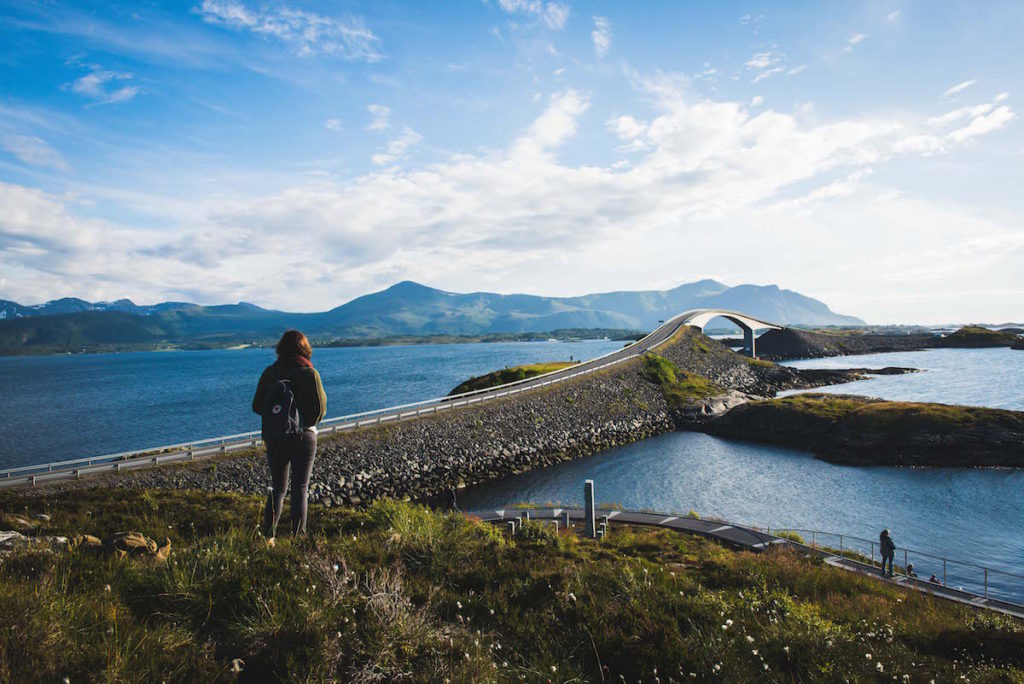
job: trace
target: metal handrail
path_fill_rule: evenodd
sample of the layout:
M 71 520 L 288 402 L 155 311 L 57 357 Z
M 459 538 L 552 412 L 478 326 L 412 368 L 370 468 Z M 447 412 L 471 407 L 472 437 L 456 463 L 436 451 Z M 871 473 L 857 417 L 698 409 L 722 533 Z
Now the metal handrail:
M 562 369 L 493 387 L 350 414 L 323 420 L 320 424 L 330 432 L 357 428 L 370 424 L 362 419 L 378 416 L 372 423 L 378 425 L 381 421 L 418 415 L 423 407 L 434 407 L 434 412 L 498 398 L 523 391 L 522 384 L 538 388 L 598 371 L 634 358 L 647 350 L 634 354 L 627 354 L 603 364 L 593 365 L 607 358 L 622 353 L 622 349 L 617 349 L 579 364 L 575 368 Z M 102 463 L 134 460 L 140 457 L 193 451 L 211 446 L 225 447 L 251 442 L 256 446 L 263 441 L 259 430 L 231 435 L 208 438 L 142 449 L 11 468 L 0 470 L 0 483 L 22 473 L 21 479 L 28 479 L 30 473 L 43 474 L 73 470 L 75 466 L 91 466 Z M 691 313 L 685 312 L 670 319 L 663 325 L 626 347 L 636 346 L 671 328 L 671 332 L 649 348 L 654 349 L 669 340 L 680 326 L 677 322 Z M 414 408 L 418 411 L 402 416 L 402 410 Z
M 1016 598 L 1024 598 L 1024 575 L 994 568 L 976 563 L 954 559 L 904 547 L 897 546 L 895 551 L 903 553 L 903 567 L 905 576 L 908 560 L 920 557 L 942 562 L 942 586 L 948 586 L 949 572 L 949 565 L 966 567 L 982 571 L 982 581 L 970 580 L 983 587 L 983 596 L 988 598 L 990 594 L 1000 590 L 990 587 L 989 575 L 993 574 L 1006 577 L 1022 587 L 1021 593 L 1010 594 Z M 841 555 L 845 550 L 863 555 L 860 551 L 850 547 L 844 548 L 844 542 L 849 539 L 869 546 L 869 561 L 872 566 L 876 566 L 874 551 L 880 541 L 863 538 L 853 535 L 802 528 L 765 528 L 770 534 L 791 533 L 800 534 L 807 543 L 806 535 L 810 533 L 811 537 L 808 547 L 819 548 L 818 535 L 839 538 L 839 550 Z

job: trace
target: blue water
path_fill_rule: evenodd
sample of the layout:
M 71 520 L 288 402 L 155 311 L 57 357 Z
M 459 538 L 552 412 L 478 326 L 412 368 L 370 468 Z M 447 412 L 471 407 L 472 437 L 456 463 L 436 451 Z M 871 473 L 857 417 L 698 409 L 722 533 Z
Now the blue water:
M 792 361 L 785 364 L 798 368 L 820 368 L 835 369 L 859 367 L 876 368 L 887 366 L 897 366 L 923 369 L 919 373 L 897 376 L 878 376 L 861 381 L 812 390 L 816 392 L 843 393 L 872 396 L 891 400 L 935 402 L 982 406 L 1024 411 L 1024 351 L 1005 348 L 990 349 L 938 349 L 914 352 L 903 352 Z
M 274 361 L 273 351 L 266 349 L 10 357 L 0 357 L 0 468 L 141 449 L 259 429 L 259 420 L 250 407 L 256 383 L 264 367 Z M 598 341 L 493 343 L 316 349 L 313 357 L 328 396 L 328 418 L 443 396 L 465 379 L 508 366 L 545 361 L 593 358 L 623 347 L 624 342 Z
M 517 502 L 549 503 L 582 506 L 583 481 L 594 479 L 597 501 L 635 509 L 684 514 L 693 509 L 701 515 L 761 527 L 783 527 L 836 531 L 874 541 L 883 527 L 890 528 L 898 545 L 935 555 L 967 561 L 1024 575 L 1024 471 L 1012 470 L 905 469 L 881 467 L 846 467 L 827 463 L 795 450 L 725 440 L 698 433 L 670 433 L 585 458 L 466 489 L 457 496 L 462 510 L 498 509 Z M 966 567 L 948 564 L 949 585 L 979 588 L 983 575 Z M 1024 603 L 1024 582 L 991 574 L 990 585 L 1013 590 Z M 911 554 L 908 558 L 919 574 L 936 572 L 941 577 L 941 563 Z M 846 538 L 843 545 L 870 553 L 870 547 Z M 817 541 L 838 547 L 838 538 L 822 538 Z
M 682 513 L 694 509 L 701 514 L 755 525 L 824 529 L 874 539 L 881 526 L 891 527 L 898 544 L 929 553 L 967 560 L 1024 574 L 1024 471 L 836 467 L 798 451 L 723 440 L 695 433 L 675 433 L 613 450 L 592 457 L 484 485 L 460 494 L 461 507 L 497 508 L 518 501 L 579 503 L 584 479 L 596 480 L 599 500 L 630 507 Z M 0 358 L 0 468 L 141 448 L 258 429 L 258 420 L 249 407 L 257 376 L 274 357 L 270 350 L 204 351 Z M 620 342 L 596 341 L 573 343 L 515 343 L 319 349 L 313 355 L 329 397 L 329 417 L 441 396 L 466 378 L 509 365 L 541 361 L 591 358 L 620 348 Z M 1024 351 L 996 350 L 940 350 L 791 362 L 802 367 L 908 366 L 925 369 L 919 374 L 883 377 L 823 389 L 900 399 L 963 403 L 1024 410 Z M 950 582 L 971 586 L 972 577 L 951 572 Z M 925 559 L 912 559 L 922 573 L 936 571 Z

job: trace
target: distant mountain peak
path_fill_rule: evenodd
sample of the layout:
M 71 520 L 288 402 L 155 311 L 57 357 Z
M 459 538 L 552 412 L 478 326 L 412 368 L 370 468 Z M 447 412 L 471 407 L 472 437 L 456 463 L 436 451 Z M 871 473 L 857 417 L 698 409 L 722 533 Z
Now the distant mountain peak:
M 387 292 L 409 290 L 422 290 L 437 291 L 436 289 L 411 280 L 403 280 L 383 290 Z

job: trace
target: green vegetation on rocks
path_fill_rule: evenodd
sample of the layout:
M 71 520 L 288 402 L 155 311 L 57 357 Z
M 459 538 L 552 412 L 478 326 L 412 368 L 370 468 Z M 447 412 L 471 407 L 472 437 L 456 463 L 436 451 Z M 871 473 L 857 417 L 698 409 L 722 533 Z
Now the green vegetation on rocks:
M 846 395 L 804 394 L 781 399 L 753 402 L 737 407 L 706 426 L 707 431 L 721 436 L 780 444 L 808 450 L 825 460 L 854 465 L 975 466 L 1024 467 L 1024 412 L 933 403 L 898 402 Z
M 562 369 L 575 364 L 567 361 L 530 364 L 507 368 L 489 373 L 485 375 L 472 378 L 461 383 L 450 392 L 449 396 L 485 389 L 523 380 Z
M 694 400 L 707 398 L 722 394 L 727 391 L 702 376 L 682 370 L 666 358 L 653 353 L 643 355 L 644 364 L 642 373 L 645 378 L 660 387 L 667 401 L 671 407 L 676 408 Z
M 942 338 L 935 345 L 941 347 L 968 348 L 1006 347 L 1021 343 L 1022 339 L 1015 333 L 999 330 L 993 330 L 978 326 L 966 326 Z
M 0 497 L 3 523 L 17 525 L 36 541 L 4 554 L 0 563 L 0 681 L 453 681 L 607 682 L 760 681 L 925 681 L 1018 682 L 1024 677 L 1021 622 L 839 570 L 793 552 L 738 553 L 699 537 L 613 525 L 610 537 L 602 543 L 531 522 L 513 540 L 487 524 L 387 500 L 364 510 L 312 508 L 308 539 L 280 538 L 272 549 L 254 532 L 262 499 L 237 495 L 95 489 L 72 498 Z M 44 539 L 82 531 L 100 535 L 127 528 L 173 540 L 168 562 L 110 558 L 66 549 Z

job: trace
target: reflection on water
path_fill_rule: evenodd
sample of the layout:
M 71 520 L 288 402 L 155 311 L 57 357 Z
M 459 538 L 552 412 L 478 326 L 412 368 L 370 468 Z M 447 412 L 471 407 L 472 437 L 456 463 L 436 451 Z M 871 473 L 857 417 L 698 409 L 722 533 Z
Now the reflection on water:
M 465 510 L 500 508 L 514 502 L 556 503 L 581 505 L 583 480 L 595 479 L 596 499 L 628 508 L 680 513 L 696 510 L 699 514 L 757 526 L 818 529 L 877 539 L 880 530 L 888 526 L 899 546 L 1024 574 L 1024 472 L 1005 470 L 863 468 L 832 465 L 795 450 L 725 440 L 703 434 L 683 432 L 656 437 L 586 458 L 467 489 L 459 495 L 459 507 Z M 924 562 L 914 562 L 920 575 L 942 569 Z

